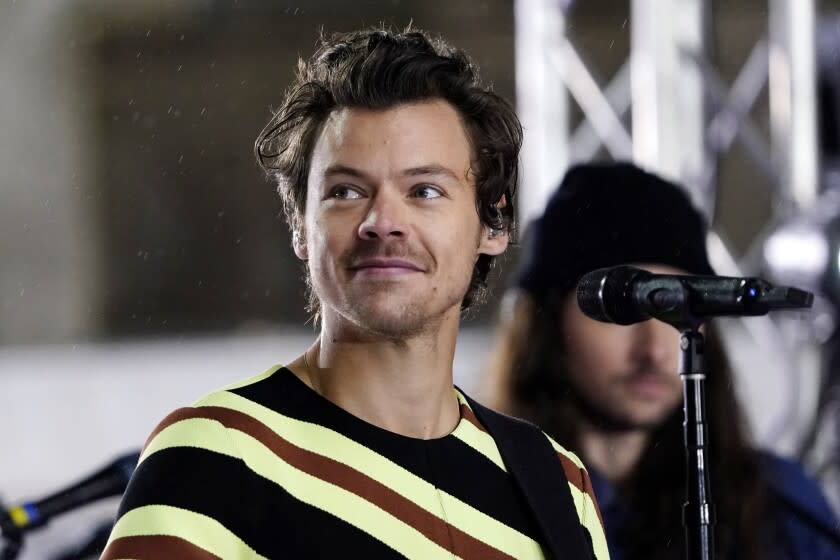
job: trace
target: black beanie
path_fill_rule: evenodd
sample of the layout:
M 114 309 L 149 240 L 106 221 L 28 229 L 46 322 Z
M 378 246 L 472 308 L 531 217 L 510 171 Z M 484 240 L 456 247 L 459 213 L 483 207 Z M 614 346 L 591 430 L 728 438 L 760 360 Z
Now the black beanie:
M 574 287 L 582 275 L 598 268 L 637 263 L 670 265 L 692 274 L 715 274 L 709 264 L 705 246 L 706 228 L 703 218 L 680 187 L 628 163 L 590 164 L 572 167 L 550 199 L 543 214 L 524 233 L 520 265 L 515 275 L 515 284 L 540 299 L 550 292 L 563 293 Z

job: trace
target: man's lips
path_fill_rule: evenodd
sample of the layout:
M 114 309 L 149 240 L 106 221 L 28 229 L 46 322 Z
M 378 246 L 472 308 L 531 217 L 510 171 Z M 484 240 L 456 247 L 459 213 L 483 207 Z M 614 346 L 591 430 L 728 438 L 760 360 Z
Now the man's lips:
M 624 382 L 629 389 L 638 395 L 647 398 L 655 398 L 660 397 L 670 392 L 670 386 L 667 376 L 660 374 L 636 374 L 625 379 Z
M 354 271 L 372 274 L 382 274 L 386 275 L 403 274 L 414 272 L 423 272 L 423 269 L 412 262 L 401 259 L 378 258 L 367 259 L 354 263 L 350 268 Z

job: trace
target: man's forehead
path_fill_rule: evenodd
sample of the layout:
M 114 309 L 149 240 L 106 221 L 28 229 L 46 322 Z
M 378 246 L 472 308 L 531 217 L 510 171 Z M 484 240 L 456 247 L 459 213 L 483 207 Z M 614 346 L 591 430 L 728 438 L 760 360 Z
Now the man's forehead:
M 333 144 L 376 140 L 385 141 L 408 140 L 417 136 L 439 136 L 438 140 L 445 139 L 452 141 L 462 140 L 468 142 L 468 138 L 455 108 L 443 100 L 428 101 L 402 104 L 384 109 L 375 109 L 344 107 L 332 111 L 322 127 L 321 136 Z
M 399 105 L 386 109 L 340 108 L 332 112 L 324 122 L 313 152 L 312 167 L 326 173 L 341 168 L 354 168 L 385 163 L 402 173 L 417 174 L 450 170 L 455 175 L 462 177 L 471 159 L 471 149 L 469 140 L 456 110 L 446 102 L 437 100 L 425 102 Z

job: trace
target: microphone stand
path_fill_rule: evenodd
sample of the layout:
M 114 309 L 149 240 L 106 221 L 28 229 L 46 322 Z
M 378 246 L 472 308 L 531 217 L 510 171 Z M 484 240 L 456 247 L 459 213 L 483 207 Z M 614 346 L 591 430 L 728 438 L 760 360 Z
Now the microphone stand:
M 18 557 L 23 546 L 23 533 L 18 528 L 8 514 L 5 508 L 0 502 L 0 537 L 3 537 L 0 541 L 0 560 L 14 560 Z
M 709 276 L 656 275 L 628 266 L 619 266 L 595 270 L 584 275 L 578 283 L 577 298 L 581 310 L 591 318 L 601 321 L 626 325 L 652 319 L 665 322 L 680 331 L 680 360 L 679 373 L 683 382 L 684 412 L 684 437 L 686 453 L 686 501 L 683 507 L 683 521 L 686 537 L 686 559 L 691 560 L 714 560 L 714 515 L 708 466 L 708 430 L 705 400 L 705 340 L 699 328 L 707 320 L 717 316 L 760 316 L 774 310 L 810 308 L 813 301 L 813 294 L 793 287 L 776 287 L 759 278 L 733 278 Z
M 25 503 L 10 510 L 0 504 L 0 560 L 15 560 L 23 547 L 24 537 L 27 532 L 44 527 L 53 517 L 103 498 L 119 495 L 123 493 L 138 462 L 140 453 L 136 451 L 122 455 L 100 470 L 71 486 L 38 501 Z M 16 510 L 22 516 L 14 519 Z
M 705 359 L 705 340 L 699 329 L 702 323 L 714 316 L 726 315 L 761 316 L 772 310 L 806 308 L 811 306 L 813 297 L 810 293 L 790 287 L 774 287 L 761 280 L 743 281 L 741 296 L 735 301 L 745 307 L 739 313 L 731 309 L 715 312 L 693 312 L 692 300 L 698 295 L 687 285 L 676 291 L 663 290 L 668 297 L 659 300 L 662 307 L 656 317 L 681 331 L 679 372 L 683 385 L 684 413 L 684 438 L 686 453 L 686 501 L 683 506 L 683 523 L 685 530 L 687 560 L 715 560 L 714 533 L 715 515 L 708 467 L 709 428 L 707 423 L 705 385 L 706 378 Z M 653 302 L 658 299 L 654 291 Z
M 681 331 L 679 373 L 683 382 L 684 412 L 684 437 L 686 452 L 686 501 L 683 506 L 683 524 L 685 529 L 687 560 L 714 560 L 714 507 L 712 502 L 710 480 L 707 468 L 708 427 L 706 417 L 705 388 L 705 341 L 703 336 L 695 326 Z

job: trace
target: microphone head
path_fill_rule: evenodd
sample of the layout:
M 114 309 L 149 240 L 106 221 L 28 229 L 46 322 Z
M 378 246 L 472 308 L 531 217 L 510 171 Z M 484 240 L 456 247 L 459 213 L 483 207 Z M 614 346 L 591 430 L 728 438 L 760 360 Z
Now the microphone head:
M 646 271 L 628 266 L 618 266 L 599 269 L 585 274 L 578 283 L 576 292 L 578 305 L 582 312 L 589 317 L 599 321 L 627 325 L 647 320 L 650 317 L 643 313 L 635 303 L 632 293 L 633 282 L 638 278 L 651 275 Z

